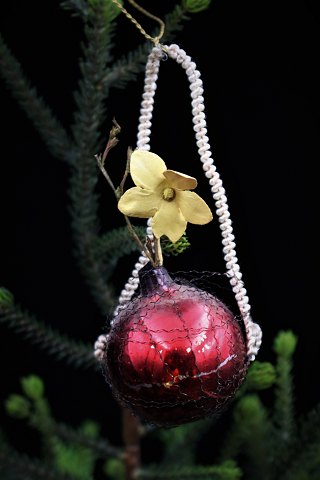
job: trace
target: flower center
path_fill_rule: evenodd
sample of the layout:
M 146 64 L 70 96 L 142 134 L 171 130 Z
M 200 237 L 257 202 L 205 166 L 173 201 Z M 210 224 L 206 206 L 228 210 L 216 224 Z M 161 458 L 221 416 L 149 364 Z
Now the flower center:
M 172 188 L 168 187 L 164 189 L 162 195 L 164 200 L 168 201 L 168 202 L 172 201 L 175 197 L 175 190 Z

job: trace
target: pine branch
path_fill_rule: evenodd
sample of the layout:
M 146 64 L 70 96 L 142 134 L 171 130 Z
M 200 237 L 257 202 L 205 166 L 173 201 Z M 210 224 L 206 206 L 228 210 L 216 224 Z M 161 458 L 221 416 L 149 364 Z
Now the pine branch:
M 277 356 L 276 367 L 276 392 L 274 409 L 273 422 L 276 428 L 274 441 L 277 443 L 276 455 L 274 461 L 275 465 L 279 468 L 287 462 L 293 450 L 294 441 L 296 430 L 295 414 L 294 409 L 293 380 L 292 375 L 293 363 L 292 358 L 296 347 L 297 339 L 295 335 L 290 331 L 280 331 L 274 341 L 273 348 Z
M 304 417 L 301 418 L 299 422 L 299 439 L 302 444 L 308 443 L 308 440 L 317 438 L 320 442 L 320 404 L 319 404 Z
M 282 436 L 285 440 L 290 437 L 294 426 L 293 385 L 292 371 L 293 367 L 293 362 L 292 358 L 296 348 L 297 342 L 297 338 L 290 329 L 289 331 L 280 331 L 277 335 L 274 341 L 273 348 L 277 356 L 276 369 L 276 395 L 274 413 L 274 420 L 276 424 L 282 432 Z
M 293 396 L 293 384 L 291 372 L 292 370 L 292 364 L 291 359 L 287 359 L 279 356 L 276 366 L 277 375 L 276 384 L 276 396 L 274 412 L 274 421 L 278 428 L 279 435 L 284 442 L 290 439 L 294 428 L 294 419 Z
M 109 444 L 105 439 L 89 437 L 89 436 L 82 433 L 77 430 L 73 429 L 69 426 L 61 423 L 57 423 L 52 426 L 52 433 L 56 434 L 62 439 L 68 442 L 90 448 L 97 456 L 102 458 L 111 457 L 122 458 L 122 450 Z
M 284 469 L 284 473 L 281 477 L 282 480 L 319 480 L 320 476 L 320 443 L 319 439 L 314 442 L 309 442 L 305 445 L 301 446 L 300 451 L 290 464 L 286 463 L 286 468 Z
M 75 98 L 78 109 L 75 115 L 75 121 L 72 128 L 75 144 L 75 167 L 72 173 L 70 191 L 72 224 L 76 254 L 81 271 L 95 301 L 104 315 L 108 314 L 115 302 L 115 298 L 109 285 L 105 284 L 103 268 L 99 258 L 95 257 L 94 247 L 97 237 L 98 222 L 97 218 L 98 200 L 95 192 L 98 176 L 98 170 L 94 156 L 99 150 L 101 125 L 105 119 L 105 107 L 104 102 L 108 94 L 108 90 L 103 87 L 103 80 L 106 69 L 106 64 L 110 59 L 109 51 L 111 47 L 112 25 L 107 22 L 101 11 L 97 10 L 94 20 L 85 25 L 86 43 L 83 48 L 83 58 L 80 63 L 80 67 L 82 75 Z
M 150 467 L 147 469 L 141 469 L 138 474 L 138 478 L 142 480 L 145 479 L 169 480 L 173 479 L 188 480 L 238 480 L 242 477 L 242 473 L 238 466 L 233 461 L 228 461 L 223 464 L 215 466 L 202 466 L 178 467 L 170 465 L 167 469 L 165 466 L 158 466 Z
M 101 126 L 105 119 L 106 111 L 105 100 L 107 99 L 109 92 L 106 88 L 103 80 L 106 74 L 107 69 L 107 65 L 112 59 L 110 52 L 113 45 L 112 40 L 114 32 L 114 26 L 113 22 L 107 21 L 103 10 L 98 3 L 96 8 L 91 10 L 90 21 L 86 22 L 84 28 L 85 41 L 82 46 L 82 57 L 79 61 L 80 71 L 80 78 L 77 91 L 74 94 L 75 101 L 77 109 L 74 115 L 74 122 L 72 130 L 79 163 L 87 153 L 91 160 L 83 160 L 83 161 L 92 163 L 92 156 L 96 153 L 99 146 Z
M 15 480 L 75 480 L 73 477 L 59 473 L 50 465 L 44 463 L 44 462 L 37 459 L 32 459 L 26 455 L 17 453 L 14 449 L 3 444 L 0 438 L 0 467 L 1 479 L 4 480 L 11 478 Z
M 66 1 L 61 1 L 60 4 L 62 8 L 68 11 L 72 11 L 74 16 L 79 16 L 85 19 L 87 18 L 89 13 L 88 2 L 85 0 L 64 0 Z
M 287 461 L 283 464 L 281 472 L 281 477 L 284 480 L 293 480 L 307 478 L 310 480 L 317 480 L 320 475 L 320 404 L 305 416 L 300 419 L 297 430 L 298 434 L 292 442 L 289 461 Z M 318 476 L 314 476 L 314 470 Z
M 11 310 L 0 314 L 0 323 L 4 323 L 16 333 L 20 334 L 32 344 L 36 345 L 42 350 L 53 356 L 59 361 L 63 361 L 67 364 L 74 367 L 86 369 L 91 368 L 98 370 L 98 364 L 94 356 L 92 347 L 83 343 L 72 340 L 66 336 L 61 334 L 57 331 L 37 320 L 33 316 L 17 307 L 15 307 Z
M 163 465 L 188 465 L 193 464 L 194 461 L 196 444 L 210 427 L 215 420 L 213 419 L 205 419 L 168 430 L 159 430 L 160 437 L 163 441 L 165 448 L 165 453 L 162 462 Z
M 150 52 L 151 46 L 149 41 L 138 47 L 133 52 L 129 52 L 128 55 L 124 56 L 114 63 L 112 67 L 108 71 L 104 79 L 104 88 L 124 88 L 128 82 L 135 80 L 138 74 L 144 70 L 147 56 Z M 172 12 L 165 16 L 164 20 L 166 27 L 165 34 L 162 41 L 168 43 L 173 40 L 177 32 L 181 31 L 183 27 L 183 22 L 190 19 L 182 5 L 176 5 Z M 156 35 L 158 32 L 154 32 Z
M 166 26 L 165 33 L 162 40 L 166 43 L 171 42 L 175 37 L 178 32 L 182 31 L 184 27 L 183 22 L 190 20 L 190 16 L 187 11 L 185 7 L 183 0 L 180 5 L 176 5 L 173 10 L 173 11 L 166 15 L 164 20 Z
M 23 72 L 20 64 L 9 50 L 3 38 L 0 33 L 0 73 L 7 87 L 27 116 L 33 124 L 52 155 L 71 164 L 71 158 L 70 154 L 71 144 L 67 134 L 62 126 L 55 117 L 50 109 L 38 94 L 35 88 L 31 87 Z
M 105 273 L 104 277 L 105 281 L 109 280 L 113 273 L 115 268 L 118 263 L 119 259 L 136 251 L 138 251 L 138 245 L 134 242 L 129 233 L 127 227 L 119 227 L 112 230 L 97 238 L 94 246 L 96 259 L 102 262 Z M 137 227 L 134 229 L 143 242 L 146 234 L 146 227 Z
M 224 459 L 241 457 L 245 459 L 246 471 L 246 480 L 255 480 L 258 478 L 265 480 L 271 479 L 273 474 L 271 461 L 273 457 L 273 429 L 266 410 L 263 405 L 258 396 L 254 394 L 250 394 L 245 396 L 239 400 L 234 410 L 234 425 L 230 428 L 221 452 L 221 458 Z

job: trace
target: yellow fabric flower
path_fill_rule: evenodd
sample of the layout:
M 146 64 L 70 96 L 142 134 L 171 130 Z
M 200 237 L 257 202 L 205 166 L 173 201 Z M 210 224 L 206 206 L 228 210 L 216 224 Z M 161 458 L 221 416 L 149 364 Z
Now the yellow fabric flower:
M 190 191 L 197 186 L 197 179 L 172 170 L 167 170 L 166 165 L 159 156 L 151 152 L 136 149 L 131 155 L 130 166 L 130 174 L 136 187 L 131 188 L 122 195 L 118 203 L 119 210 L 127 216 L 143 218 L 152 218 L 152 227 L 155 237 L 159 238 L 164 234 L 173 242 L 177 242 L 185 232 L 187 222 L 202 225 L 209 223 L 212 219 L 212 212 L 202 198 L 195 193 Z

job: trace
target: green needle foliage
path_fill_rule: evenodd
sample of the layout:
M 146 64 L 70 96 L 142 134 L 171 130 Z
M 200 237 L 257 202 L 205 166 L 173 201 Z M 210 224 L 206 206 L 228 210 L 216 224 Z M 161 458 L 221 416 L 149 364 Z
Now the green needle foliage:
M 320 406 L 301 418 L 293 418 L 292 411 L 294 401 L 292 391 L 292 359 L 297 339 L 291 331 L 281 331 L 274 340 L 274 349 L 276 353 L 275 366 L 270 362 L 255 362 L 250 368 L 245 383 L 235 399 L 231 413 L 232 420 L 219 450 L 212 454 L 213 465 L 198 465 L 196 452 L 202 436 L 213 434 L 217 419 L 210 418 L 167 430 L 146 431 L 145 435 L 158 438 L 163 444 L 162 462 L 143 466 L 136 471 L 134 478 L 143 479 L 230 479 L 263 480 L 276 480 L 281 477 L 287 480 L 317 480 L 320 469 L 319 455 L 320 447 Z M 70 427 L 59 422 L 53 417 L 49 403 L 45 395 L 45 388 L 42 380 L 36 374 L 21 378 L 21 392 L 12 394 L 4 401 L 7 414 L 19 421 L 27 422 L 29 427 L 37 431 L 42 438 L 44 469 L 52 467 L 57 473 L 57 478 L 94 479 L 94 473 L 100 460 L 104 460 L 102 472 L 106 478 L 117 480 L 126 479 L 123 460 L 125 455 L 125 449 L 110 445 L 106 439 L 100 437 L 98 425 L 94 420 L 85 420 L 78 428 Z M 9 460 L 12 450 L 2 438 L 4 448 L 0 456 L 3 462 L 3 469 L 19 473 L 21 466 L 27 464 L 29 469 L 36 471 L 40 463 L 24 456 L 15 453 L 16 462 L 12 466 Z M 262 397 L 265 390 L 272 390 L 274 394 L 274 406 L 265 405 Z M 281 363 L 285 358 L 291 368 L 281 369 Z M 290 438 L 284 434 L 284 426 L 288 429 L 290 424 Z M 282 412 L 283 423 L 279 424 L 278 419 L 279 411 Z M 281 381 L 285 387 L 285 395 L 279 385 Z M 38 471 L 36 478 L 42 478 Z
M 47 395 L 44 381 L 35 373 L 21 378 L 20 391 L 9 395 L 4 401 L 5 414 L 27 432 L 31 430 L 39 439 L 42 448 L 37 456 L 31 456 L 12 445 L 8 439 L 6 429 L 0 429 L 0 480 L 90 480 L 101 479 L 126 480 L 130 479 L 231 480 L 320 480 L 320 406 L 298 419 L 295 413 L 292 368 L 297 339 L 292 331 L 281 331 L 275 338 L 273 348 L 276 359 L 265 362 L 255 361 L 250 367 L 245 383 L 237 394 L 230 411 L 230 423 L 219 448 L 214 448 L 209 462 L 202 464 L 198 461 L 197 452 L 202 438 L 213 436 L 219 419 L 210 418 L 168 430 L 141 429 L 140 438 L 155 440 L 161 444 L 161 459 L 151 464 L 143 460 L 132 472 L 128 474 L 128 452 L 140 446 L 126 441 L 118 448 L 101 435 L 96 418 L 84 419 L 77 427 L 68 425 L 55 418 Z M 50 153 L 56 158 L 63 161 L 70 172 L 69 207 L 76 259 L 83 278 L 102 316 L 111 313 L 117 301 L 113 280 L 119 261 L 139 249 L 124 226 L 102 233 L 99 227 L 99 200 L 97 189 L 99 174 L 93 155 L 101 151 L 105 140 L 100 136 L 106 121 L 111 125 L 112 119 L 108 117 L 108 101 L 111 89 L 122 89 L 135 80 L 144 67 L 150 44 L 146 42 L 119 58 L 113 58 L 113 48 L 116 42 L 119 11 L 110 0 L 60 0 L 60 6 L 81 21 L 84 37 L 79 65 L 79 80 L 74 95 L 75 110 L 72 123 L 67 131 L 24 73 L 19 61 L 12 53 L 4 38 L 0 34 L 0 75 L 4 84 L 33 124 Z M 0 287 L 0 321 L 2 328 L 8 328 L 39 349 L 65 365 L 95 373 L 99 367 L 90 344 L 67 337 L 17 304 L 12 293 L 6 287 Z M 183 0 L 174 2 L 172 10 L 164 19 L 166 26 L 164 42 L 170 42 L 194 13 L 206 10 L 211 0 Z M 164 240 L 162 245 L 165 255 L 182 254 L 190 245 L 185 235 L 176 245 Z M 265 391 L 273 394 L 274 402 L 265 402 Z M 144 239 L 144 228 L 137 227 L 138 238 Z

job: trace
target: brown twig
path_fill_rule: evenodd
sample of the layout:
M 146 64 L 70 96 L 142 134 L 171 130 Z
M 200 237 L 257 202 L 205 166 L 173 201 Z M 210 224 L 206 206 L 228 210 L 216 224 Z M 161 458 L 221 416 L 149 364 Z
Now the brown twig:
M 132 480 L 136 479 L 136 473 L 140 466 L 141 459 L 140 456 L 140 440 L 142 429 L 139 420 L 133 416 L 131 412 L 125 408 L 123 408 L 122 413 L 122 437 L 124 441 L 124 448 L 125 480 Z
M 105 163 L 107 156 L 112 148 L 113 148 L 117 145 L 119 141 L 117 137 L 121 130 L 121 128 L 113 118 L 113 123 L 114 125 L 110 131 L 108 141 L 105 149 L 102 155 L 100 154 L 95 155 L 98 165 L 101 171 L 115 195 L 117 200 L 117 202 L 123 193 L 124 187 L 125 182 L 130 172 L 130 161 L 132 150 L 130 147 L 128 149 L 126 166 L 124 174 L 120 184 L 118 188 L 115 187 L 105 167 Z M 136 232 L 129 218 L 125 214 L 124 216 L 125 220 L 130 234 L 133 239 L 138 245 L 141 251 L 143 251 L 154 267 L 158 265 L 159 263 L 155 257 L 154 259 L 154 254 L 152 250 L 149 249 L 147 245 L 142 242 Z
M 121 182 L 118 189 L 120 196 L 122 196 L 124 191 L 124 186 L 127 178 L 130 172 L 130 163 L 132 151 L 132 147 L 128 147 L 127 154 L 127 159 L 126 168 Z

